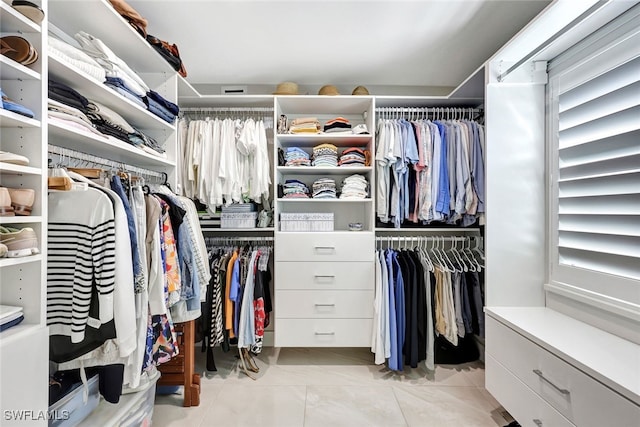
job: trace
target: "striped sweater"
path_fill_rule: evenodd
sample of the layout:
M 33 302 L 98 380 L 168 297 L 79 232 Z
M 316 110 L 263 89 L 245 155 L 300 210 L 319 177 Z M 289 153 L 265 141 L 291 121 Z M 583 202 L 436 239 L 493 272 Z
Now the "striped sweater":
M 53 191 L 48 194 L 49 207 L 47 277 L 47 322 L 51 335 L 63 335 L 70 336 L 73 343 L 82 342 L 87 325 L 94 328 L 113 319 L 113 295 L 115 280 L 115 256 L 116 252 L 114 208 L 111 199 L 102 191 L 90 188 L 85 191 Z M 88 320 L 93 285 L 98 295 L 99 319 Z

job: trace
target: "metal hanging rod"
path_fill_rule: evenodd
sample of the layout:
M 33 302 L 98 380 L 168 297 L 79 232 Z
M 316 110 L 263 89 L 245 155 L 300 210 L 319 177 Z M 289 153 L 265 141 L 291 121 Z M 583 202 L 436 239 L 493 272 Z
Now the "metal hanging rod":
M 479 237 L 479 236 L 414 236 L 377 236 L 375 241 L 384 242 L 395 242 L 426 241 L 430 241 L 459 242 L 467 241 L 468 240 Z
M 186 113 L 191 112 L 260 112 L 271 113 L 274 111 L 273 107 L 183 107 L 179 110 Z
M 472 119 L 484 113 L 483 107 L 377 107 L 375 110 L 377 114 L 383 118 L 408 118 L 412 119 L 427 118 L 460 119 Z
M 270 236 L 238 236 L 234 237 L 205 237 L 205 241 L 206 245 L 211 245 L 232 244 L 236 242 L 273 242 L 274 238 Z
M 67 148 L 59 147 L 54 145 L 48 144 L 48 153 L 59 156 L 60 163 L 65 164 L 65 160 L 74 160 L 94 165 L 105 166 L 112 169 L 122 169 L 142 176 L 160 179 L 166 181 L 167 178 L 167 174 L 162 172 L 158 172 L 136 166 L 126 164 L 126 163 L 103 158 L 90 154 Z

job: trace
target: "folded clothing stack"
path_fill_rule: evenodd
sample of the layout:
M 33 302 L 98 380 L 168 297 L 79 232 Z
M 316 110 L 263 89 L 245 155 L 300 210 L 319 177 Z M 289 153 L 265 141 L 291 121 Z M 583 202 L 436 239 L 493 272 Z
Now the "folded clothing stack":
M 335 180 L 328 178 L 321 178 L 314 181 L 313 186 L 313 198 L 322 199 L 336 199 L 336 187 Z
M 328 143 L 323 143 L 313 148 L 313 160 L 312 165 L 319 167 L 335 167 L 338 165 L 337 154 L 337 148 L 335 145 Z
M 323 129 L 325 133 L 347 133 L 352 134 L 352 127 L 348 119 L 341 117 L 337 117 L 330 120 L 325 123 Z
M 72 88 L 62 83 L 50 79 L 48 85 L 49 109 L 48 116 L 54 120 L 62 121 L 66 124 L 76 127 L 83 126 L 94 133 L 94 129 L 107 136 L 113 137 L 133 145 L 150 154 L 157 155 L 164 155 L 164 149 L 152 138 L 130 125 L 126 120 L 113 110 L 95 101 L 90 101 Z M 86 126 L 86 118 L 90 121 L 92 127 Z
M 297 118 L 292 120 L 289 127 L 289 132 L 294 134 L 299 133 L 320 133 L 320 123 L 316 117 L 304 117 L 302 118 Z
M 49 55 L 53 56 L 57 59 L 66 63 L 72 65 L 101 82 L 105 81 L 106 75 L 104 68 L 99 65 L 93 58 L 83 51 L 69 44 L 49 35 L 47 51 Z
M 298 147 L 287 147 L 285 155 L 285 166 L 310 166 L 311 162 L 310 161 L 309 154 L 300 148 Z
M 302 182 L 294 179 L 290 179 L 285 181 L 284 188 L 283 193 L 284 191 L 284 198 L 309 198 L 309 190 L 307 186 Z
M 24 319 L 23 307 L 15 306 L 4 305 L 0 305 L 0 332 L 10 328 L 17 325 L 23 321 Z
M 343 180 L 341 192 L 340 199 L 363 199 L 367 198 L 368 194 L 368 183 L 365 177 L 359 174 L 355 174 L 347 177 Z
M 364 150 L 357 147 L 352 147 L 344 150 L 341 155 L 339 162 L 339 166 L 366 166 L 366 156 Z

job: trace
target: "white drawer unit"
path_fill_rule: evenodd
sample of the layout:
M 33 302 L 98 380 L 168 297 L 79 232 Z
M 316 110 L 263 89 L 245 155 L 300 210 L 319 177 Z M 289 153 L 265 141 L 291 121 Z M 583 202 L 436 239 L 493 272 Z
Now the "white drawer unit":
M 275 249 L 275 261 L 329 261 L 333 262 L 356 261 L 364 261 L 373 262 L 374 258 L 375 236 L 370 232 L 328 232 L 324 233 L 277 233 Z
M 569 427 L 574 425 L 509 371 L 488 353 L 485 357 L 485 369 L 487 373 L 485 381 L 485 386 L 503 405 L 522 427 Z
M 373 307 L 374 291 L 360 290 L 313 290 L 309 291 L 301 290 L 276 290 L 277 311 L 275 315 L 279 318 L 373 318 Z
M 367 347 L 371 345 L 372 319 L 281 319 L 277 318 L 275 327 L 276 331 L 275 342 L 276 347 Z
M 640 426 L 640 407 L 628 399 L 612 390 L 586 373 L 527 338 L 515 330 L 490 316 L 486 317 L 486 354 L 494 359 L 527 389 L 555 409 L 575 425 L 589 427 L 598 427 L 610 425 L 627 426 Z M 502 393 L 499 388 L 491 388 L 494 374 L 493 367 L 486 366 L 487 388 L 490 392 L 498 394 Z M 611 353 L 610 363 L 615 363 L 615 354 Z M 581 340 L 585 338 L 576 336 L 572 339 Z M 509 411 L 513 410 L 505 405 Z
M 301 262 L 278 262 L 276 266 L 278 278 L 278 289 L 317 290 L 346 290 L 350 289 L 357 290 L 372 290 L 374 286 L 374 264 L 370 262 L 318 262 L 305 261 Z

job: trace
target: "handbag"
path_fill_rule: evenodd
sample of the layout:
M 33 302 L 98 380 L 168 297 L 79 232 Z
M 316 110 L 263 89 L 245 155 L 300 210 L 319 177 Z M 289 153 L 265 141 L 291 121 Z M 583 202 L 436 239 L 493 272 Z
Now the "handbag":
M 171 44 L 152 35 L 147 35 L 146 39 L 151 45 L 181 76 L 186 77 L 187 73 L 180 56 L 178 48 L 176 44 Z

